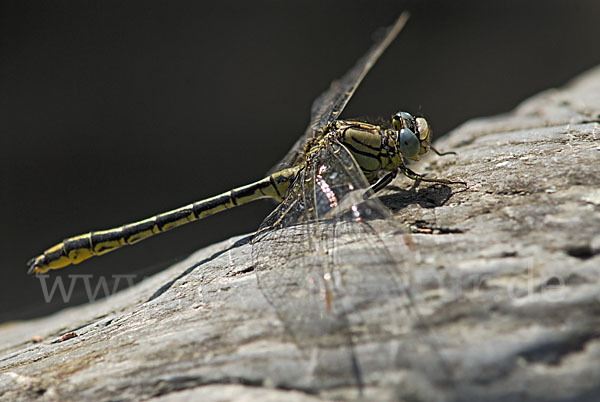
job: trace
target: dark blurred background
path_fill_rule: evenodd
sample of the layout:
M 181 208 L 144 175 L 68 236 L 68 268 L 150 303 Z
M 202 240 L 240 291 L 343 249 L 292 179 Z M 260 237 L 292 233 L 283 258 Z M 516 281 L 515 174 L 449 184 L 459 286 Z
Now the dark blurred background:
M 343 115 L 390 115 L 399 109 L 427 115 L 438 137 L 470 118 L 509 111 L 524 99 L 544 89 L 563 85 L 567 80 L 599 63 L 600 3 L 596 1 L 541 1 L 500 2 L 456 1 L 218 2 L 109 1 L 1 2 L 0 21 L 1 260 L 0 321 L 34 317 L 87 300 L 82 280 L 76 283 L 70 304 L 55 296 L 52 303 L 45 303 L 39 280 L 25 275 L 25 261 L 69 235 L 116 226 L 201 199 L 260 178 L 283 156 L 308 123 L 311 102 L 366 51 L 377 28 L 391 24 L 403 9 L 413 13 L 408 25 L 368 75 Z M 139 278 L 161 269 L 203 246 L 256 229 L 273 205 L 267 201 L 215 216 L 62 272 L 66 281 L 68 274 L 114 275 L 134 272 Z

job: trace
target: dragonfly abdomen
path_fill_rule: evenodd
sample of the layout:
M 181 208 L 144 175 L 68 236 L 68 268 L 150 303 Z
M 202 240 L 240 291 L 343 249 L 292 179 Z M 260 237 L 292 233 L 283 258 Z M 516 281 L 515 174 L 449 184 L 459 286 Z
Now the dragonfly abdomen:
M 55 269 L 59 269 L 74 264 L 78 264 L 94 256 L 101 255 L 128 245 L 134 244 L 155 235 L 234 207 L 262 198 L 272 198 L 281 199 L 289 187 L 297 172 L 297 168 L 291 168 L 273 174 L 259 181 L 229 191 L 213 197 L 190 204 L 137 222 L 126 224 L 116 228 L 99 231 L 94 231 L 68 238 L 48 249 L 44 253 L 29 261 L 29 274 L 40 274 Z

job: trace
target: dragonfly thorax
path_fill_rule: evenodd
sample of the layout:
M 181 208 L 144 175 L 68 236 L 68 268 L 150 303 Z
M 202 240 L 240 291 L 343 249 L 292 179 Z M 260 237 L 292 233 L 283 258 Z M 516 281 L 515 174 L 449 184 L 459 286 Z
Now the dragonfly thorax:
M 430 147 L 431 131 L 426 119 L 420 117 L 416 118 L 405 112 L 398 112 L 392 117 L 391 128 L 383 128 L 377 125 L 359 121 L 337 121 L 329 135 L 333 135 L 350 151 L 370 183 L 375 182 L 383 172 L 397 171 L 398 167 L 403 166 L 403 158 L 418 160 L 418 156 L 427 153 Z
M 338 121 L 332 133 L 338 141 L 342 143 L 352 155 L 370 183 L 376 182 L 381 172 L 395 171 L 402 162 L 402 156 L 397 145 L 398 139 L 398 133 L 395 129 L 383 128 L 380 126 L 368 123 L 356 121 Z

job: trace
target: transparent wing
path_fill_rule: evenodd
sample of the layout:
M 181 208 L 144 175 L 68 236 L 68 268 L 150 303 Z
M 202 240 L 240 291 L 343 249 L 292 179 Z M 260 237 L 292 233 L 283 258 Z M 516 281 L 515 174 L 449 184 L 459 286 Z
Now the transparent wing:
M 389 211 L 376 199 L 363 200 L 368 183 L 347 148 L 333 140 L 316 155 L 312 155 L 279 207 L 266 219 L 253 240 L 252 256 L 260 288 L 284 325 L 286 332 L 308 360 L 313 362 L 313 375 L 354 380 L 360 387 L 363 373 L 371 370 L 366 359 L 361 358 L 354 348 L 355 343 L 372 342 L 375 333 L 378 338 L 389 332 L 389 342 L 394 343 L 393 332 L 381 327 L 400 328 L 401 324 L 391 325 L 394 320 L 405 320 L 412 299 L 407 296 L 411 282 L 407 275 L 411 260 L 405 236 L 389 217 Z M 397 233 L 389 238 L 397 248 L 405 250 L 405 258 L 400 260 L 392 256 L 383 238 L 383 233 Z M 382 340 L 378 345 L 383 356 L 390 356 L 389 344 Z M 370 318 L 368 327 L 364 325 L 367 314 Z
M 365 55 L 340 79 L 332 82 L 331 86 L 314 101 L 311 110 L 311 121 L 303 136 L 299 138 L 287 154 L 270 172 L 294 165 L 303 150 L 304 145 L 309 138 L 313 137 L 318 130 L 336 120 L 342 112 L 350 99 L 366 75 L 382 54 L 403 28 L 409 16 L 409 12 L 404 12 L 398 18 L 393 26 L 389 27 L 384 35 L 376 41 Z

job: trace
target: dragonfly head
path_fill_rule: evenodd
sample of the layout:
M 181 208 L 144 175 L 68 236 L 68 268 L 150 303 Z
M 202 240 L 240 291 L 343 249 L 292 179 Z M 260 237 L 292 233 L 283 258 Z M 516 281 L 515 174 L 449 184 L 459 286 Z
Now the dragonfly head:
M 392 116 L 392 126 L 398 133 L 398 148 L 404 157 L 415 160 L 419 160 L 418 156 L 426 154 L 429 151 L 431 139 L 431 130 L 426 120 L 421 117 L 414 117 L 408 113 L 401 111 Z

